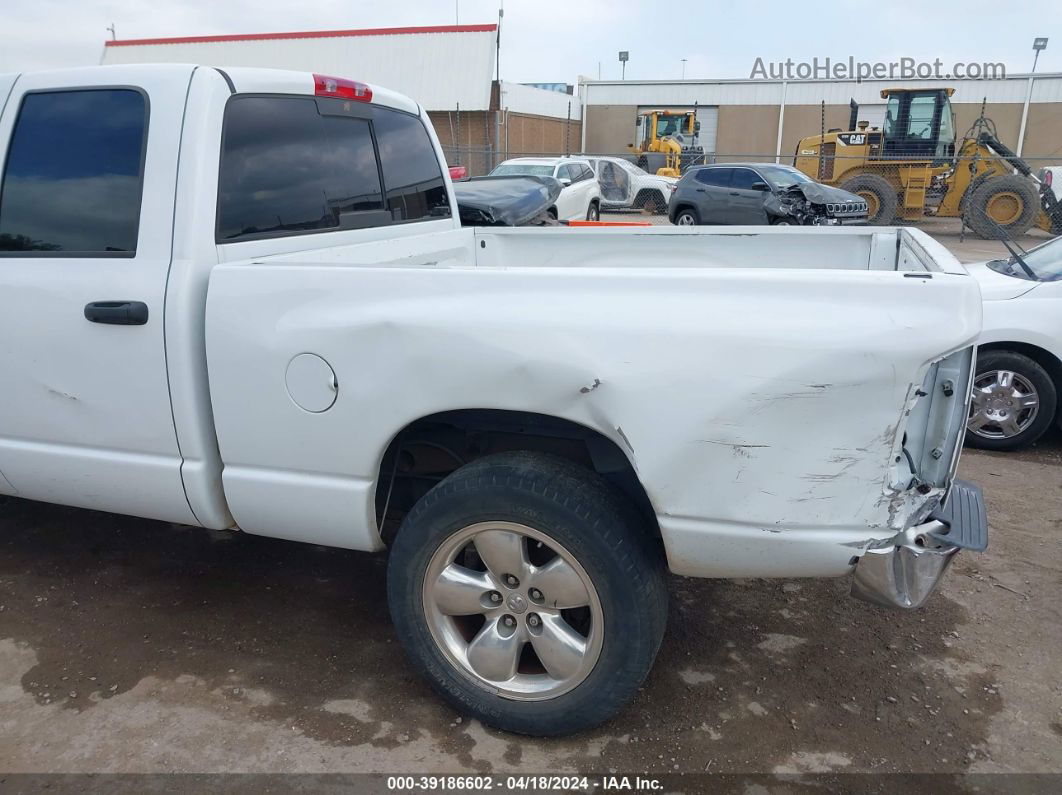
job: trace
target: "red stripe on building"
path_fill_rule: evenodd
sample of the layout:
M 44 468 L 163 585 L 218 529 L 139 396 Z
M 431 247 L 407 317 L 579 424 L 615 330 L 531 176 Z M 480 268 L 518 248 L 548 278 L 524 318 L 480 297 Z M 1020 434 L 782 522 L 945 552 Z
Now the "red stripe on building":
M 118 40 L 109 40 L 104 43 L 106 47 L 172 44 L 234 42 L 244 41 L 329 38 L 410 34 L 494 32 L 497 27 L 494 23 L 482 25 L 461 25 L 365 29 L 275 33 L 206 36 Z

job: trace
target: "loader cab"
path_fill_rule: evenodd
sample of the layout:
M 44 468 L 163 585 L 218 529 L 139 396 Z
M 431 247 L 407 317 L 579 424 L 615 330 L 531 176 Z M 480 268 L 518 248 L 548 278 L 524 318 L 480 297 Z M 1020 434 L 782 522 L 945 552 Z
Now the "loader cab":
M 954 120 L 950 100 L 953 88 L 924 90 L 886 89 L 881 92 L 882 98 L 887 99 L 886 112 L 883 127 L 883 156 L 888 159 L 923 159 L 941 162 L 953 156 L 955 147 Z
M 682 136 L 686 146 L 696 144 L 697 138 L 700 128 L 700 122 L 696 120 L 696 112 L 680 113 L 664 111 L 652 111 L 641 114 L 636 118 L 637 136 L 636 148 L 642 151 L 655 151 L 654 142 L 667 137 Z

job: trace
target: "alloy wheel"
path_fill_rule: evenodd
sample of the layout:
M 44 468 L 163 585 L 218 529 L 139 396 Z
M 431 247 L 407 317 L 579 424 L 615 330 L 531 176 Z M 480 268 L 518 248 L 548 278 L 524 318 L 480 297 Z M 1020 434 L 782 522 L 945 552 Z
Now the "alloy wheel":
M 600 598 L 587 573 L 570 552 L 546 535 L 526 525 L 501 521 L 476 523 L 455 532 L 439 547 L 428 564 L 423 587 L 423 609 L 433 638 L 449 661 L 466 676 L 491 691 L 515 700 L 541 700 L 554 698 L 577 687 L 592 671 L 602 648 L 603 619 Z
M 977 374 L 974 380 L 968 428 L 973 434 L 986 439 L 1004 439 L 1016 436 L 1028 429 L 1038 415 L 1040 400 L 1037 391 L 1030 381 L 1020 374 L 1009 370 L 994 370 Z

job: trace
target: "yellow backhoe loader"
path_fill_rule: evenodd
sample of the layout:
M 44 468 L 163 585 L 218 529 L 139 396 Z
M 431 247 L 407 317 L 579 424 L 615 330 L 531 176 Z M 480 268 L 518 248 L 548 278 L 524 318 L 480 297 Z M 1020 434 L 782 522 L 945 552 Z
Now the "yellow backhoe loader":
M 679 177 L 690 164 L 703 160 L 703 150 L 698 141 L 700 124 L 696 119 L 696 110 L 685 112 L 654 110 L 641 113 L 636 117 L 637 143 L 627 145 L 637 155 L 636 164 L 643 169 L 658 176 Z
M 853 101 L 848 131 L 833 130 L 802 139 L 796 147 L 794 166 L 809 176 L 859 195 L 867 201 L 870 224 L 892 224 L 896 219 L 915 220 L 927 214 L 948 217 L 963 217 L 965 225 L 984 238 L 1021 235 L 1034 225 L 1054 234 L 1062 233 L 1062 208 L 1054 190 L 1034 175 L 1028 164 L 999 140 L 993 122 L 982 113 L 957 145 L 950 99 L 954 88 L 933 89 L 883 89 L 880 96 L 887 100 L 885 121 L 881 130 L 858 120 L 858 105 Z

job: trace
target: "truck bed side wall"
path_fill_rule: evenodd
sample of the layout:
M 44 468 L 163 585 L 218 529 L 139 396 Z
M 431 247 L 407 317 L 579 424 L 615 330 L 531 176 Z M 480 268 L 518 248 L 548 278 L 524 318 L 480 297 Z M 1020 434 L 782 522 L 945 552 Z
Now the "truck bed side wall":
M 731 268 L 643 268 L 614 256 L 620 267 L 551 266 L 550 248 L 524 230 L 478 236 L 474 250 L 482 266 L 468 262 L 471 230 L 419 238 L 415 255 L 387 258 L 387 248 L 334 250 L 327 264 L 293 255 L 279 261 L 224 264 L 212 276 L 208 308 L 208 343 L 215 411 L 232 511 L 246 530 L 358 548 L 378 546 L 372 499 L 381 456 L 394 434 L 418 417 L 458 408 L 495 408 L 551 414 L 596 429 L 626 452 L 651 498 L 676 572 L 724 576 L 768 575 L 780 571 L 778 558 L 765 554 L 765 540 L 810 543 L 815 552 L 784 568 L 788 574 L 838 574 L 871 538 L 890 537 L 888 475 L 906 404 L 932 358 L 973 343 L 980 324 L 980 298 L 973 280 L 955 274 L 913 279 L 894 271 L 838 270 Z M 315 352 L 330 362 L 339 382 L 338 400 L 330 410 L 315 415 L 298 409 L 284 391 L 287 362 L 301 352 Z M 682 235 L 661 234 L 654 244 L 665 261 L 669 245 L 688 246 Z M 687 559 L 691 542 L 716 562 Z M 779 240 L 777 259 L 785 262 L 790 250 Z M 598 233 L 559 230 L 570 237 Z

